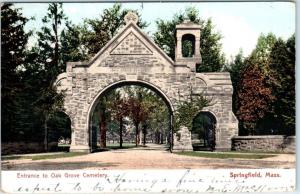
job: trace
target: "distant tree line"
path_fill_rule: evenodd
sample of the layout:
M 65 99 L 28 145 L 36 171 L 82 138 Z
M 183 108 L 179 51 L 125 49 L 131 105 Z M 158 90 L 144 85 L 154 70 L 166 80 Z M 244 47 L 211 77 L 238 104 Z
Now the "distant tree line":
M 119 138 L 120 147 L 122 147 L 124 133 L 134 133 L 135 139 L 130 140 L 135 142 L 136 146 L 141 144 L 145 145 L 147 134 L 152 134 L 153 137 L 157 136 L 161 137 L 162 136 L 166 137 L 169 129 L 170 115 L 170 111 L 164 101 L 153 91 L 142 86 L 134 85 L 126 85 L 106 92 L 96 107 L 93 114 L 92 120 L 96 136 L 98 133 L 100 137 L 100 148 L 105 148 L 107 140 L 106 135 L 107 133 L 112 134 L 118 134 Z M 160 143 L 160 138 L 157 138 L 155 142 Z M 131 126 L 129 129 L 125 126 Z

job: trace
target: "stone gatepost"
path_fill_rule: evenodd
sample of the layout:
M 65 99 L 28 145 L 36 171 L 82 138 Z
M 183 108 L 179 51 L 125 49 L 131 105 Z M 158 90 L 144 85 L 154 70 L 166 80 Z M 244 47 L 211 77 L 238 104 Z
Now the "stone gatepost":
M 174 152 L 187 151 L 193 151 L 191 135 L 191 133 L 188 129 L 187 127 L 182 126 L 178 132 L 174 134 L 173 150 Z

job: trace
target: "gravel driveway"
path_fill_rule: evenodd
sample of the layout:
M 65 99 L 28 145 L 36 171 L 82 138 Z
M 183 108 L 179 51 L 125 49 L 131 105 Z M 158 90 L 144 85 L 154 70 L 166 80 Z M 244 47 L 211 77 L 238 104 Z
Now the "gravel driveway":
M 20 159 L 22 160 L 10 160 L 2 161 L 2 170 L 68 170 L 79 169 L 83 170 L 88 169 L 92 170 L 101 169 L 191 169 L 209 169 L 232 168 L 295 168 L 296 165 L 295 160 L 295 154 L 279 154 L 274 157 L 262 159 L 226 159 L 204 158 L 173 154 L 155 146 L 154 149 L 131 149 L 117 150 L 93 153 L 86 155 L 66 158 L 62 158 L 42 160 Z

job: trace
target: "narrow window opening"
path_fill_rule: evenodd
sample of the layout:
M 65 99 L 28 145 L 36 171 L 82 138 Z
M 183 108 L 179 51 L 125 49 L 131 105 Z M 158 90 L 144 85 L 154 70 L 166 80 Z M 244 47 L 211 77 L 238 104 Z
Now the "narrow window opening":
M 188 58 L 194 57 L 195 51 L 195 36 L 191 34 L 186 34 L 182 36 L 182 56 Z

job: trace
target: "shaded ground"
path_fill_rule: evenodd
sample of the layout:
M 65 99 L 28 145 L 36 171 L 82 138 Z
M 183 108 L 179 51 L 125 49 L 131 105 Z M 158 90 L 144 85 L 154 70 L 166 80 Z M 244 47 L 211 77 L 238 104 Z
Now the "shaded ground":
M 187 169 L 191 168 L 206 169 L 233 168 L 295 168 L 295 154 L 278 154 L 274 157 L 259 159 L 227 159 L 205 158 L 172 154 L 164 149 L 164 147 L 157 145 L 150 145 L 149 147 L 143 148 L 139 147 L 139 148 L 116 150 L 93 153 L 86 155 L 67 158 L 63 158 L 39 160 L 34 161 L 30 159 L 10 160 L 2 161 L 2 170 L 67 170 L 80 169 L 82 170 L 87 169 L 91 170 L 102 169 Z

